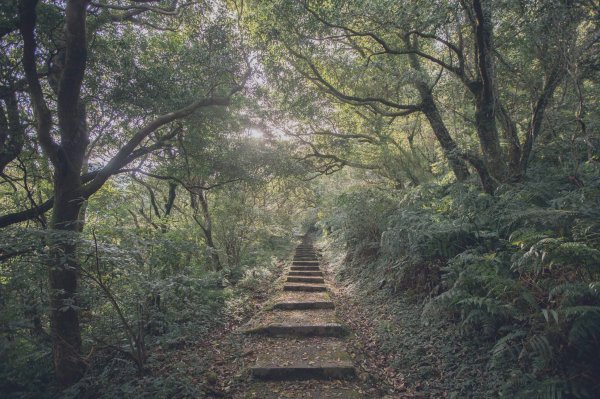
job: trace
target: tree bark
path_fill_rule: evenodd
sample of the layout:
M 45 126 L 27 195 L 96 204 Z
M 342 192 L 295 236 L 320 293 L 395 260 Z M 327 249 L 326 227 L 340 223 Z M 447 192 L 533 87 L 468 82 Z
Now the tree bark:
M 212 233 L 212 217 L 211 217 L 205 192 L 201 192 L 198 196 L 205 222 L 203 230 L 205 234 L 206 242 L 210 252 L 209 256 L 213 265 L 216 270 L 222 270 L 222 265 L 219 258 L 214 241 Z
M 460 157 L 457 150 L 457 144 L 452 138 L 442 118 L 433 96 L 432 90 L 428 83 L 418 78 L 414 84 L 419 93 L 422 105 L 422 111 L 428 120 L 434 134 L 448 160 L 450 166 L 458 182 L 459 181 L 465 181 L 470 175 L 466 164 Z M 416 53 L 409 53 L 409 58 L 412 69 L 420 73 L 424 73 Z M 408 37 L 404 37 L 404 41 L 407 48 L 413 50 L 417 47 L 415 43 L 412 43 Z
M 521 154 L 522 153 L 520 140 L 519 139 L 517 126 L 502 104 L 497 99 L 496 106 L 497 106 L 496 115 L 504 133 L 504 139 L 506 140 L 508 148 L 508 167 L 509 179 L 513 181 L 518 180 L 515 177 L 518 173 Z
M 494 178 L 489 172 L 487 167 L 482 159 L 476 155 L 466 152 L 460 154 L 464 159 L 470 163 L 477 172 L 480 178 L 481 183 L 484 190 L 487 194 L 494 195 L 496 188 L 497 190 L 498 184 Z
M 81 337 L 77 299 L 79 272 L 76 250 L 76 236 L 80 229 L 79 217 L 81 206 L 81 201 L 72 195 L 73 191 L 69 187 L 71 182 L 61 182 L 55 185 L 55 204 L 50 227 L 56 232 L 50 240 L 49 270 L 51 319 L 51 331 L 53 355 L 56 377 L 61 386 L 69 386 L 78 381 L 85 371 L 86 366 L 80 355 L 81 349 Z
M 63 387 L 69 386 L 79 380 L 85 371 L 86 366 L 80 355 L 81 347 L 81 335 L 77 302 L 79 270 L 76 251 L 76 235 L 81 230 L 80 211 L 84 200 L 79 192 L 82 185 L 81 175 L 85 151 L 88 144 L 85 122 L 85 110 L 79 98 L 87 57 L 85 23 L 87 0 L 69 0 L 66 5 L 65 18 L 66 43 L 64 67 L 62 71 L 57 94 L 57 103 L 60 144 L 56 143 L 50 133 L 53 122 L 39 80 L 36 63 L 36 45 L 35 33 L 37 0 L 24 0 L 19 4 L 20 30 L 24 40 L 23 63 L 37 123 L 37 131 L 41 146 L 52 162 L 55 170 L 53 181 L 54 190 L 53 201 L 54 210 L 50 225 L 48 269 L 49 276 L 51 337 L 54 365 L 57 381 Z
M 421 96 L 423 112 L 428 120 L 433 132 L 437 139 L 448 160 L 450 166 L 458 182 L 466 180 L 470 175 L 467 167 L 464 161 L 459 157 L 457 144 L 450 135 L 440 114 L 430 89 L 427 84 L 421 82 L 416 84 Z
M 2 173 L 5 167 L 19 155 L 24 145 L 24 130 L 21 124 L 19 115 L 18 104 L 15 92 L 13 91 L 6 95 L 3 99 L 6 106 L 6 113 L 0 102 L 0 173 Z
M 560 72 L 563 70 L 557 62 L 545 77 L 542 91 L 533 108 L 533 111 L 523 146 L 519 163 L 519 167 L 515 174 L 515 178 L 520 180 L 525 175 L 530 157 L 535 141 L 540 133 L 546 109 L 551 100 L 558 85 L 561 79 Z
M 222 265 L 214 242 L 212 231 L 212 216 L 211 218 L 208 202 L 206 197 L 206 193 L 203 189 L 196 193 L 191 193 L 192 199 L 192 206 L 196 212 L 197 208 L 197 204 L 195 201 L 194 197 L 197 197 L 202 213 L 202 222 L 195 216 L 194 218 L 204 233 L 206 246 L 209 251 L 209 257 L 212 267 L 217 271 L 222 269 Z
M 472 0 L 475 22 L 475 60 L 479 79 L 470 83 L 469 87 L 475 96 L 475 104 L 476 108 L 475 117 L 476 128 L 486 166 L 491 174 L 500 181 L 504 181 L 507 177 L 506 166 L 501 148 L 496 121 L 496 78 L 494 72 L 494 66 L 492 54 L 492 35 L 493 31 L 490 6 L 484 8 L 482 0 Z

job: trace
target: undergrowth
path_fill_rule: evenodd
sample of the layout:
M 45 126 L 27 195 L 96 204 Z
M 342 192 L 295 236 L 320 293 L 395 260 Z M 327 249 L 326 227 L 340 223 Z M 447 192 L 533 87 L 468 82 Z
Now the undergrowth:
M 89 369 L 80 381 L 65 391 L 61 391 L 54 385 L 50 341 L 47 329 L 47 296 L 45 254 L 48 248 L 39 243 L 50 242 L 49 231 L 17 229 L 3 231 L 1 238 L 7 248 L 24 253 L 4 264 L 0 278 L 0 396 L 10 398 L 203 398 L 205 391 L 204 373 L 210 368 L 212 360 L 208 352 L 195 349 L 218 331 L 241 322 L 253 311 L 253 297 L 263 295 L 275 277 L 276 260 L 289 251 L 289 237 L 271 237 L 265 242 L 256 243 L 256 250 L 246 257 L 242 266 L 214 271 L 207 270 L 201 247 L 181 234 L 157 234 L 138 231 L 101 231 L 78 238 L 53 236 L 51 240 L 78 240 L 82 282 L 81 293 L 75 306 L 80 308 L 84 354 Z
M 334 202 L 338 207 L 320 222 L 330 238 L 345 249 L 347 254 L 342 274 L 361 281 L 370 281 L 389 295 L 403 295 L 425 303 L 421 321 L 444 319 L 458 324 L 463 339 L 485 338 L 494 344 L 488 355 L 488 368 L 507 376 L 498 394 L 502 397 L 531 398 L 593 398 L 599 390 L 600 354 L 600 179 L 591 172 L 582 171 L 583 186 L 575 186 L 561 170 L 533 170 L 527 183 L 502 186 L 493 197 L 471 185 L 451 184 L 432 184 L 396 191 L 359 188 L 347 191 Z

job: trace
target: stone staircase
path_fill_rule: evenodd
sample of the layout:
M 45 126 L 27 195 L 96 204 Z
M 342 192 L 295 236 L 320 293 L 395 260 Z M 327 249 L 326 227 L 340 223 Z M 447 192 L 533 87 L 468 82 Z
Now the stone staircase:
M 360 397 L 355 384 L 350 382 L 355 378 L 356 371 L 350 357 L 345 348 L 344 338 L 349 332 L 338 320 L 335 313 L 335 306 L 329 295 L 328 286 L 320 267 L 319 257 L 308 237 L 304 237 L 302 244 L 298 245 L 281 290 L 267 308 L 260 313 L 245 332 L 262 338 L 254 341 L 253 353 L 256 353 L 256 361 L 250 368 L 250 374 L 255 381 L 281 381 L 281 383 L 303 381 L 322 381 L 316 385 L 311 383 L 297 396 L 290 392 L 278 396 L 273 393 L 279 390 L 270 385 L 269 394 L 265 391 L 249 393 L 247 397 L 294 397 L 351 398 Z

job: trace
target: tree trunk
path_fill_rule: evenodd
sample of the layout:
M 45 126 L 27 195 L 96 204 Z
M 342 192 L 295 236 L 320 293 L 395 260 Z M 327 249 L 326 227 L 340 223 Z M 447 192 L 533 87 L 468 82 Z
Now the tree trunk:
M 450 135 L 443 121 L 429 89 L 427 86 L 429 92 L 421 95 L 423 103 L 423 112 L 427 118 L 434 133 L 444 153 L 448 159 L 451 168 L 458 182 L 466 180 L 470 175 L 467 167 L 464 161 L 459 157 L 456 143 L 455 142 Z
M 535 104 L 525 140 L 522 151 L 518 171 L 514 179 L 522 179 L 526 172 L 528 166 L 529 160 L 534 144 L 540 133 L 546 109 L 561 79 L 560 73 L 562 70 L 558 62 L 545 77 L 542 91 Z
M 81 176 L 84 169 L 87 147 L 89 143 L 85 108 L 78 98 L 74 100 L 67 94 L 69 99 L 59 103 L 58 112 L 61 137 L 61 149 L 57 155 L 58 161 L 55 165 L 54 182 L 54 207 L 50 227 L 54 231 L 67 233 L 66 239 L 59 236 L 59 241 L 55 243 L 55 254 L 51 256 L 49 265 L 51 317 L 51 331 L 54 363 L 57 378 L 61 386 L 70 386 L 81 378 L 87 367 L 80 355 L 81 349 L 81 336 L 77 293 L 80 267 L 76 252 L 78 235 L 83 229 L 85 211 L 84 207 L 85 199 L 81 195 L 82 181 Z M 85 59 L 85 54 L 76 53 L 66 55 Z M 63 109 L 74 101 L 73 109 Z M 78 59 L 77 63 L 86 62 Z M 79 12 L 85 12 L 83 7 Z
M 492 54 L 492 33 L 491 10 L 489 6 L 484 8 L 481 0 L 473 0 L 473 6 L 475 21 L 475 61 L 477 66 L 478 80 L 471 82 L 468 86 L 475 96 L 475 103 L 476 109 L 475 116 L 476 128 L 486 166 L 493 177 L 500 181 L 505 181 L 507 177 L 506 166 L 501 148 L 496 121 L 496 84 Z
M 144 149 L 137 148 L 147 137 L 159 128 L 177 119 L 185 117 L 202 107 L 230 104 L 230 96 L 243 88 L 237 84 L 231 90 L 228 97 L 212 97 L 198 100 L 178 110 L 158 117 L 135 133 L 108 163 L 105 167 L 93 173 L 84 187 L 81 174 L 89 140 L 86 122 L 86 111 L 81 99 L 81 94 L 87 59 L 86 17 L 89 0 L 65 0 L 64 43 L 50 63 L 48 81 L 55 91 L 59 142 L 53 134 L 54 120 L 37 72 L 36 8 L 39 0 L 20 0 L 19 4 L 19 28 L 23 41 L 22 62 L 36 123 L 35 127 L 40 145 L 54 168 L 54 193 L 52 198 L 35 209 L 9 215 L 1 222 L 5 225 L 25 220 L 54 207 L 50 228 L 56 233 L 50 235 L 51 247 L 48 261 L 51 309 L 50 313 L 54 363 L 57 379 L 61 386 L 69 386 L 78 380 L 85 371 L 85 365 L 79 354 L 81 347 L 81 340 L 77 302 L 79 267 L 76 256 L 76 238 L 82 227 L 83 218 L 82 205 L 86 199 L 100 189 L 109 177 L 131 161 L 160 147 L 165 141 L 174 137 L 178 130 L 164 136 L 156 143 Z
M 504 138 L 506 141 L 508 149 L 508 166 L 509 180 L 514 181 L 519 179 L 514 177 L 520 174 L 518 173 L 521 154 L 521 144 L 519 139 L 517 126 L 501 103 L 497 100 L 496 105 L 496 115 L 504 134 Z
M 76 257 L 76 237 L 81 228 L 80 212 L 83 201 L 81 190 L 82 185 L 81 174 L 88 141 L 85 119 L 85 109 L 80 100 L 80 94 L 87 58 L 86 27 L 85 28 L 87 0 L 67 0 L 65 11 L 65 34 L 64 61 L 50 67 L 60 71 L 60 81 L 56 88 L 57 108 L 60 142 L 56 143 L 52 133 L 53 119 L 42 88 L 37 71 L 36 54 L 37 43 L 35 33 L 37 0 L 24 0 L 19 3 L 19 27 L 23 40 L 23 52 L 22 61 L 36 121 L 36 129 L 41 147 L 54 166 L 54 177 L 53 214 L 50 225 L 50 248 L 48 261 L 51 334 L 55 372 L 59 385 L 65 387 L 71 385 L 81 378 L 86 368 L 80 355 L 81 341 L 77 295 L 79 267 Z
M 78 194 L 78 190 L 81 186 L 80 172 L 73 170 L 60 176 L 55 176 L 54 210 L 50 228 L 58 233 L 51 246 L 52 250 L 48 265 L 50 285 L 51 331 L 54 364 L 56 376 L 61 386 L 69 386 L 78 381 L 84 374 L 87 366 L 81 357 L 81 334 L 77 293 L 78 293 L 79 270 L 80 266 L 76 253 L 78 236 L 83 230 L 86 211 L 86 204 L 83 198 Z M 84 157 L 81 171 L 87 172 L 87 157 Z M 80 127 L 87 130 L 84 118 Z M 79 112 L 84 112 L 82 107 Z M 80 113 L 81 118 L 85 115 Z
M 445 125 L 434 99 L 431 87 L 425 82 L 421 80 L 416 80 L 415 85 L 420 95 L 422 106 L 422 110 L 428 120 L 433 132 L 446 156 L 457 181 L 465 181 L 469 176 L 469 172 L 466 164 L 460 157 L 458 153 L 456 144 Z M 416 72 L 423 73 L 423 69 L 416 54 L 410 52 L 409 57 L 411 66 Z M 414 49 L 417 47 L 416 43 L 412 43 L 408 37 L 404 37 L 404 41 L 407 48 Z
M 506 167 L 498 138 L 495 113 L 495 105 L 490 103 L 485 97 L 479 97 L 476 102 L 476 109 L 475 116 L 476 128 L 486 166 L 492 175 L 500 181 L 505 181 L 507 176 Z
M 222 265 L 215 246 L 212 231 L 212 219 L 210 214 L 209 207 L 205 191 L 198 192 L 198 199 L 200 203 L 203 217 L 204 223 L 199 224 L 203 232 L 205 237 L 205 241 L 207 248 L 209 252 L 209 258 L 213 268 L 218 271 L 222 269 Z
M 5 167 L 19 155 L 23 147 L 25 134 L 19 117 L 18 102 L 15 92 L 11 91 L 3 99 L 6 106 L 6 113 L 0 101 L 0 173 L 3 173 Z
M 50 289 L 50 303 L 51 311 L 50 315 L 53 356 L 56 378 L 61 386 L 68 386 L 78 381 L 85 371 L 86 366 L 80 356 L 81 348 L 81 340 L 77 294 L 78 290 L 79 266 L 76 255 L 76 236 L 81 228 L 79 218 L 82 202 L 76 194 L 77 183 L 73 174 L 55 179 L 54 209 L 50 227 L 56 234 L 51 239 L 52 243 L 48 266 Z
M 490 174 L 487 167 L 482 159 L 475 155 L 466 152 L 461 154 L 462 157 L 470 163 L 477 172 L 480 178 L 481 183 L 483 188 L 486 193 L 493 195 L 498 185 L 497 181 Z

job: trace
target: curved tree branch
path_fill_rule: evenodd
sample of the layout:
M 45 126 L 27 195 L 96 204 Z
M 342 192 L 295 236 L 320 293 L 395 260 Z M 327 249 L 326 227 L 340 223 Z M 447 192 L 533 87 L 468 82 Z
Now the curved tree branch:
M 58 145 L 51 136 L 52 120 L 52 116 L 44 97 L 38 74 L 35 55 L 37 44 L 34 31 L 37 17 L 36 14 L 36 7 L 39 0 L 23 0 L 19 5 L 20 31 L 23 38 L 23 53 L 22 60 L 24 71 L 26 77 L 37 126 L 37 130 L 41 146 L 50 159 L 54 164 L 58 164 Z

